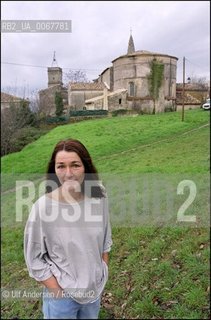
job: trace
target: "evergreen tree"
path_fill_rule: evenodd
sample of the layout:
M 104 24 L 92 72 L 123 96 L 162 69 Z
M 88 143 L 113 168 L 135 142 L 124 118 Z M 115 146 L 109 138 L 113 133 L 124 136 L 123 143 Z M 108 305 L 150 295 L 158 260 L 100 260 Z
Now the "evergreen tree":
M 58 117 L 62 115 L 63 113 L 64 106 L 63 104 L 63 100 L 60 92 L 56 92 L 55 94 L 55 98 L 56 112 L 56 116 L 58 116 Z

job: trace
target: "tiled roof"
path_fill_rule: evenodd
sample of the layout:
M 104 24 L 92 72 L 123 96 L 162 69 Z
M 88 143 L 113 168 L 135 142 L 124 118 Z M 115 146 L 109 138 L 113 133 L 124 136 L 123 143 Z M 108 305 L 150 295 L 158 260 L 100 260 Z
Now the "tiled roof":
M 76 82 L 72 83 L 70 82 L 69 84 L 71 88 L 71 90 L 102 90 L 104 89 L 104 85 L 101 83 L 96 82 L 90 83 L 92 82 L 88 83 L 90 82 L 87 83 L 83 82 Z
M 12 95 L 2 92 L 1 93 L 1 102 L 5 102 L 18 101 L 22 100 L 23 98 Z
M 155 56 L 166 57 L 173 58 L 177 60 L 179 59 L 177 57 L 166 54 L 156 52 L 152 52 L 145 50 L 138 50 L 136 51 L 135 52 L 124 55 L 122 55 L 116 58 L 112 61 L 112 63 L 121 58 L 137 56 Z
M 146 54 L 149 55 L 147 54 L 152 55 L 157 54 L 158 55 L 162 53 L 155 52 L 144 50 L 138 50 L 134 52 L 135 55 L 144 54 L 142 55 Z
M 201 104 L 201 101 L 195 97 L 190 94 L 185 92 L 184 97 L 184 103 L 187 104 Z M 182 104 L 183 102 L 183 98 L 182 94 L 178 94 L 177 92 L 176 103 L 178 104 Z

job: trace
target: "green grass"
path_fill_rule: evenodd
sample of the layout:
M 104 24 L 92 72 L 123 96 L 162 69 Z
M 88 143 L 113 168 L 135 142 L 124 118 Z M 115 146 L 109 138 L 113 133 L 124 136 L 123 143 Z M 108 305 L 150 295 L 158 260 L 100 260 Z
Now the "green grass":
M 201 110 L 194 110 L 190 111 L 186 111 L 186 121 L 182 122 L 180 112 L 170 113 L 165 113 L 154 116 L 150 115 L 136 116 L 138 117 L 127 116 L 118 118 L 109 118 L 97 120 L 90 120 L 83 122 L 67 125 L 59 126 L 48 133 L 33 143 L 29 144 L 20 152 L 8 155 L 2 158 L 2 173 L 20 173 L 24 172 L 31 173 L 43 173 L 46 169 L 47 163 L 55 145 L 60 139 L 75 138 L 83 142 L 90 152 L 96 164 L 101 163 L 102 157 L 105 158 L 115 153 L 115 154 L 133 149 L 139 148 L 145 145 L 157 142 L 164 139 L 174 138 L 180 134 L 209 122 L 209 115 Z M 121 172 L 125 172 L 124 167 Z
M 78 138 L 87 146 L 108 189 L 112 222 L 113 246 L 110 254 L 109 277 L 103 296 L 100 319 L 111 318 L 117 319 L 126 318 L 157 319 L 209 319 L 209 315 L 209 155 L 209 127 L 198 128 L 209 122 L 209 114 L 200 110 L 192 110 L 185 113 L 185 122 L 181 122 L 181 113 L 167 113 L 153 116 L 125 117 L 87 121 L 65 126 L 58 127 L 25 148 L 21 152 L 2 157 L 3 190 L 9 189 L 19 177 L 30 179 L 30 173 L 44 174 L 46 165 L 55 144 L 58 140 L 70 137 Z M 29 277 L 24 260 L 23 251 L 23 232 L 29 209 L 24 208 L 22 222 L 15 222 L 16 208 L 16 193 L 10 190 L 2 195 L 2 289 L 38 288 L 37 282 Z M 42 318 L 41 307 L 41 299 L 16 299 L 2 299 L 2 318 L 38 319 Z M 184 178 L 195 182 L 197 187 L 197 195 L 193 202 L 187 209 L 185 215 L 197 215 L 197 222 L 191 226 L 187 223 L 176 224 L 176 214 L 183 203 L 187 200 L 190 190 L 185 190 L 184 195 L 177 195 L 177 186 Z M 160 223 L 159 218 L 153 210 L 153 181 L 159 182 L 161 212 L 166 213 L 166 195 L 173 195 L 173 210 L 168 223 Z M 140 216 L 135 216 L 134 224 L 128 219 L 132 211 L 129 203 L 133 186 L 126 183 L 129 179 L 136 183 L 136 187 L 133 199 L 137 200 L 134 212 L 140 212 Z M 123 203 L 127 204 L 125 223 L 118 225 L 119 213 Z M 150 202 L 144 213 L 143 206 L 147 196 Z M 142 183 L 147 179 L 149 180 L 149 189 Z M 36 192 L 40 184 L 36 179 Z M 25 189 L 24 196 L 28 195 Z

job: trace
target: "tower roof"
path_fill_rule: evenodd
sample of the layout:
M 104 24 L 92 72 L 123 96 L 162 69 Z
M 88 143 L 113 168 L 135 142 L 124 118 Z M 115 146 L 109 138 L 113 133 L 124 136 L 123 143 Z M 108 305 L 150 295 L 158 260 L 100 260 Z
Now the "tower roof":
M 135 48 L 133 38 L 131 33 L 128 44 L 128 49 L 127 54 L 131 54 L 135 52 Z

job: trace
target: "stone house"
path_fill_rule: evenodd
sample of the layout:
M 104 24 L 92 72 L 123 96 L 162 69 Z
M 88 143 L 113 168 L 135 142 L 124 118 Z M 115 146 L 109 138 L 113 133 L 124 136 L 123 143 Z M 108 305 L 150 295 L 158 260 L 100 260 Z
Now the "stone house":
M 22 102 L 26 103 L 29 107 L 29 103 L 30 103 L 28 99 L 24 99 L 20 97 L 15 96 L 7 93 L 1 92 L 1 111 L 3 111 L 8 108 L 12 105 L 16 107 L 19 107 Z
M 209 99 L 209 87 L 207 84 L 193 83 L 185 83 L 184 92 L 184 108 L 187 109 L 191 109 L 200 108 L 201 105 L 205 102 L 208 97 Z M 181 110 L 183 105 L 183 83 L 177 83 L 176 88 L 176 98 L 177 110 Z
M 127 109 L 127 90 L 125 89 L 119 89 L 115 91 L 111 92 L 106 89 L 104 89 L 103 95 L 90 99 L 89 99 L 85 101 L 85 105 L 87 110 L 95 110 L 102 109 L 112 111 L 120 109 Z
M 85 101 L 95 97 L 100 96 L 102 95 L 104 90 L 104 86 L 102 83 L 94 82 L 90 82 L 86 83 L 82 82 L 72 83 L 70 82 L 68 85 L 68 101 L 69 109 L 72 110 L 81 110 L 85 109 Z

